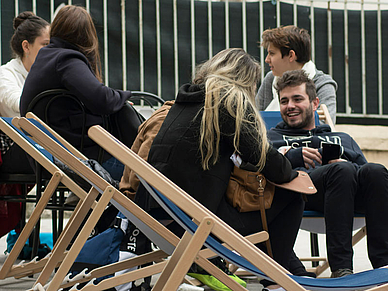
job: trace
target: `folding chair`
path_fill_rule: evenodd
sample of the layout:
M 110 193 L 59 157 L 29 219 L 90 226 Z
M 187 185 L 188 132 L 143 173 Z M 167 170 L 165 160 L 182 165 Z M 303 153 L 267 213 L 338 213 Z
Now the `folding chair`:
M 289 275 L 287 271 L 264 253 L 189 195 L 155 169 L 99 126 L 93 126 L 89 131 L 89 136 L 100 145 L 126 165 L 136 172 L 149 192 L 170 215 L 178 223 L 185 228 L 186 232 L 152 290 L 175 290 L 192 262 L 200 262 L 196 252 L 204 245 L 222 257 L 259 277 L 272 280 L 287 290 L 325 290 L 329 289 L 338 290 L 365 290 L 388 282 L 388 268 L 382 268 L 363 272 L 335 279 L 308 278 Z M 221 244 L 220 240 L 236 251 L 232 251 Z M 88 286 L 81 290 L 95 290 Z
M 5 261 L 0 271 L 0 279 L 11 277 L 17 278 L 31 275 L 41 271 L 48 260 L 47 257 L 37 261 L 37 257 L 27 263 L 22 262 L 18 265 L 14 265 L 16 260 L 31 233 L 38 221 L 43 211 L 46 207 L 50 199 L 60 183 L 64 185 L 84 201 L 87 194 L 55 165 L 50 154 L 40 147 L 27 136 L 11 123 L 11 118 L 0 118 L 0 129 L 4 132 L 18 144 L 27 153 L 52 175 L 42 195 L 38 201 L 27 223 L 24 227 L 19 237 Z M 77 229 L 70 230 L 66 227 L 53 247 L 53 251 L 59 246 L 59 242 L 63 237 L 63 233 L 67 232 L 74 233 Z M 78 205 L 70 219 L 71 222 L 74 218 L 74 215 L 79 209 Z M 82 222 L 79 214 L 78 225 Z M 63 249 L 61 257 L 67 246 L 67 244 Z M 70 149 L 72 147 L 68 145 Z
M 300 257 L 301 261 L 312 261 L 312 267 L 307 270 L 313 272 L 318 276 L 324 272 L 325 270 L 329 268 L 327 257 L 320 257 L 319 253 L 318 234 L 325 234 L 325 222 L 323 213 L 316 211 L 305 211 L 303 217 L 301 224 L 300 229 L 310 232 L 311 257 Z M 353 230 L 359 230 L 353 235 L 352 242 L 353 246 L 359 242 L 366 235 L 365 216 L 356 213 L 355 216 L 353 226 Z M 332 131 L 335 132 L 335 126 L 330 116 L 326 104 L 321 104 L 319 109 L 316 112 L 315 117 L 316 125 L 318 125 L 320 121 L 330 126 Z M 276 126 L 282 119 L 279 111 L 262 111 L 261 114 L 268 130 L 271 128 Z
M 335 132 L 335 127 L 333 122 L 331 118 L 328 110 L 326 105 L 324 104 L 322 104 L 318 107 L 320 108 L 316 111 L 318 115 L 318 119 L 324 123 L 330 126 L 333 132 L 334 130 Z
M 162 225 L 120 192 L 87 167 L 62 145 L 62 139 L 49 130 L 44 123 L 30 113 L 26 115 L 37 119 L 17 118 L 17 125 L 37 143 L 76 172 L 93 186 L 80 208 L 84 208 L 86 201 L 95 201 L 98 192 L 102 194 L 96 205 L 59 267 L 53 278 L 46 286 L 48 291 L 70 286 L 77 282 L 85 282 L 109 274 L 135 266 L 165 258 L 174 251 L 180 240 Z M 133 223 L 152 241 L 159 246 L 161 250 L 138 257 L 99 268 L 87 273 L 85 271 L 73 278 L 66 276 L 70 268 L 102 212 L 109 202 L 111 203 Z M 161 272 L 167 262 L 161 262 L 154 265 L 114 277 L 113 280 L 107 279 L 99 283 L 98 288 L 107 289 L 106 282 L 114 286 L 129 282 Z M 206 259 L 216 255 L 208 250 L 203 250 L 198 253 L 199 265 L 211 274 L 218 277 L 225 284 L 234 290 L 247 290 L 240 285 Z M 34 287 L 41 287 L 48 281 L 49 277 L 55 266 L 53 262 L 55 257 L 59 257 L 59 246 L 53 252 L 36 282 Z M 248 238 L 257 243 L 268 239 L 268 234 L 264 232 Z M 93 284 L 85 286 L 90 289 Z M 68 237 L 65 232 L 64 237 Z

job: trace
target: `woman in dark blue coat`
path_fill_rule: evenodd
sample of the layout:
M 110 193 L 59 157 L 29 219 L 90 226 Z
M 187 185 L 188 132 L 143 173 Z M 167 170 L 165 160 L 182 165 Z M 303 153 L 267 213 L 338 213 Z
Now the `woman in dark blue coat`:
M 26 114 L 28 106 L 34 97 L 44 91 L 51 89 L 66 89 L 76 96 L 86 107 L 86 127 L 103 124 L 102 115 L 109 115 L 121 109 L 126 99 L 131 96 L 131 92 L 115 90 L 106 86 L 102 83 L 100 57 L 99 53 L 97 33 L 91 17 L 85 9 L 79 6 L 67 5 L 60 10 L 51 25 L 50 34 L 50 44 L 40 51 L 26 80 L 21 98 L 20 109 L 22 117 Z M 49 118 L 51 126 L 68 141 L 79 149 L 80 145 L 80 137 L 82 122 L 82 110 L 68 99 L 60 99 L 53 103 L 49 112 Z M 87 137 L 84 147 L 84 154 L 89 158 L 98 159 L 99 147 Z M 115 179 L 119 180 L 123 171 L 123 167 L 115 172 L 111 167 L 103 164 Z M 103 162 L 109 159 L 109 155 L 105 154 Z
M 211 59 L 198 67 L 192 82 L 181 87 L 176 99 L 151 147 L 148 160 L 156 168 L 240 233 L 246 235 L 262 230 L 260 211 L 240 213 L 226 201 L 225 195 L 233 165 L 230 158 L 235 152 L 245 161 L 257 166 L 269 180 L 278 183 L 290 181 L 295 175 L 288 160 L 268 143 L 264 124 L 258 112 L 253 106 L 256 87 L 260 77 L 260 65 L 242 49 L 228 49 L 220 52 Z M 274 259 L 287 268 L 303 212 L 303 202 L 300 194 L 277 189 L 271 209 L 266 210 Z M 134 199 L 148 210 L 158 207 L 140 187 Z M 179 229 L 170 225 L 171 229 L 178 234 Z

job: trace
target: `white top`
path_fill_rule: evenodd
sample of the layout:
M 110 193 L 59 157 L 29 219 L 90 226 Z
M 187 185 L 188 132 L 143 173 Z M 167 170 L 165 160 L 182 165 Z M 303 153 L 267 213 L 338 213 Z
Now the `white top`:
M 15 58 L 17 59 L 13 59 L 6 64 L 0 67 L 0 116 L 5 117 L 11 117 L 20 116 L 20 112 L 19 105 L 24 83 L 28 73 L 23 64 L 20 58 Z

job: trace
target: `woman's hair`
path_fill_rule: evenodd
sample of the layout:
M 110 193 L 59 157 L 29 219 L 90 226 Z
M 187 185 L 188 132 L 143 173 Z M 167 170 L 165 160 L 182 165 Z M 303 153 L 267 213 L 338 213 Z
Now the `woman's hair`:
M 36 38 L 42 35 L 42 30 L 49 26 L 49 23 L 40 17 L 35 15 L 34 12 L 26 11 L 21 13 L 13 19 L 13 23 L 14 33 L 10 41 L 10 45 L 14 55 L 18 57 L 23 58 L 24 52 L 22 45 L 23 40 L 27 40 L 30 44 L 34 43 Z
M 76 46 L 82 54 L 86 56 L 90 64 L 92 69 L 99 81 L 102 81 L 101 72 L 101 64 L 99 50 L 99 44 L 95 26 L 91 17 L 84 7 L 72 5 L 67 5 L 61 8 L 51 24 L 50 33 L 50 37 L 58 37 Z
M 239 153 L 240 133 L 252 134 L 257 141 L 261 155 L 258 165 L 259 170 L 262 170 L 265 164 L 268 147 L 268 142 L 266 136 L 266 129 L 264 123 L 254 105 L 254 100 L 256 93 L 256 87 L 260 78 L 261 69 L 259 63 L 251 56 L 241 49 L 234 48 L 223 50 L 206 62 L 198 66 L 196 70 L 196 74 L 193 79 L 193 84 L 199 85 L 205 89 L 205 100 L 200 129 L 200 150 L 202 158 L 202 166 L 204 170 L 209 169 L 209 165 L 213 165 L 218 161 L 219 155 L 220 131 L 220 109 L 224 108 L 235 120 L 234 148 L 236 153 Z M 255 149 L 254 144 L 251 149 Z

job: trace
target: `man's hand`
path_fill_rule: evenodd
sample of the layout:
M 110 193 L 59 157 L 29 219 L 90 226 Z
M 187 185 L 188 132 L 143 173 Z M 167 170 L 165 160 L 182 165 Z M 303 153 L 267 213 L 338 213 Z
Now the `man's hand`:
M 313 168 L 315 168 L 315 161 L 320 164 L 322 164 L 322 157 L 318 150 L 318 149 L 306 147 L 302 147 L 302 153 L 304 161 L 305 167 L 306 169 L 310 169 L 310 165 Z

